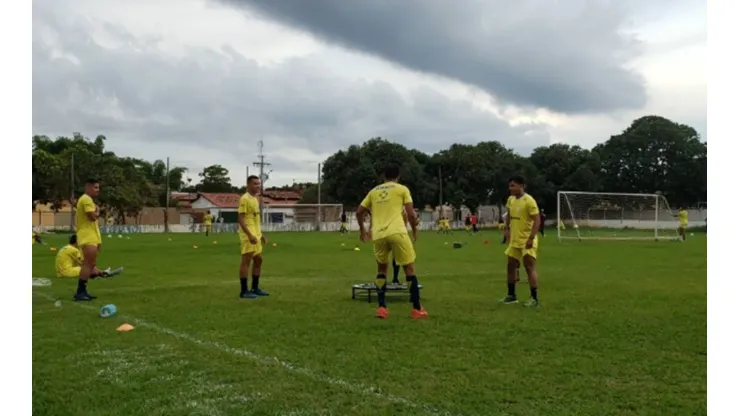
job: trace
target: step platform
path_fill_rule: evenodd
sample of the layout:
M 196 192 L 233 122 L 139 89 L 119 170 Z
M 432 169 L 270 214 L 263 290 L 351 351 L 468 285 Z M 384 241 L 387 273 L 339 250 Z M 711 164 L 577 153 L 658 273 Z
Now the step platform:
M 352 298 L 353 300 L 358 298 L 358 293 L 366 292 L 367 302 L 372 304 L 372 297 L 377 295 L 377 289 L 375 283 L 363 283 L 359 284 L 352 285 Z M 405 283 L 399 284 L 388 283 L 386 286 L 386 296 L 395 295 L 408 295 L 408 287 Z M 423 289 L 423 285 L 419 284 L 419 289 Z

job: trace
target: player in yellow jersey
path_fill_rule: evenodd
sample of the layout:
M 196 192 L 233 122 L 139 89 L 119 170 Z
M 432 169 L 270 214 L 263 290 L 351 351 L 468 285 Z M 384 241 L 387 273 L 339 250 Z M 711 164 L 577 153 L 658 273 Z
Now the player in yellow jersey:
M 357 222 L 360 226 L 360 237 L 361 241 L 373 240 L 373 249 L 377 264 L 376 286 L 379 306 L 375 316 L 382 319 L 388 318 L 388 311 L 386 303 L 386 275 L 391 256 L 404 270 L 413 306 L 411 317 L 415 319 L 422 319 L 428 316 L 420 301 L 420 292 L 415 267 L 416 254 L 403 215 L 404 211 L 411 226 L 413 241 L 417 240 L 418 222 L 409 189 L 405 186 L 398 183 L 400 175 L 400 168 L 395 165 L 388 165 L 384 171 L 385 182 L 372 189 L 363 200 L 357 210 Z M 364 219 L 369 212 L 372 218 L 371 225 L 372 229 L 370 235 L 364 226 Z
M 240 198 L 238 211 L 239 233 L 241 245 L 240 283 L 241 289 L 240 298 L 251 299 L 270 295 L 259 287 L 259 282 L 263 257 L 263 246 L 267 243 L 267 239 L 262 233 L 261 228 L 260 205 L 258 197 L 261 187 L 261 181 L 259 177 L 253 175 L 248 177 L 247 184 L 247 193 Z M 248 289 L 247 281 L 250 263 L 252 267 L 252 281 L 251 290 Z
M 99 207 L 95 203 L 93 199 L 99 195 L 100 191 L 100 184 L 98 180 L 94 179 L 87 179 L 85 186 L 85 193 L 77 200 L 75 222 L 76 227 L 77 243 L 83 255 L 83 261 L 79 275 L 78 286 L 74 299 L 76 301 L 89 301 L 97 298 L 87 293 L 87 283 L 96 267 L 97 257 L 102 246 L 102 242 L 98 222 L 100 215 Z
M 676 216 L 679 220 L 679 225 L 678 232 L 680 237 L 684 242 L 686 239 L 686 229 L 688 225 L 688 212 L 686 206 L 681 206 Z
M 78 247 L 76 235 L 72 235 L 69 239 L 69 244 L 62 248 L 58 253 L 55 259 L 55 268 L 57 277 L 74 278 L 79 278 L 83 263 L 83 256 Z M 92 279 L 98 277 L 111 277 L 119 274 L 123 272 L 123 266 L 111 272 L 110 268 L 103 270 L 94 267 L 90 277 Z
M 517 271 L 520 264 L 524 265 L 528 278 L 530 289 L 531 299 L 524 305 L 533 307 L 539 306 L 536 264 L 538 241 L 537 234 L 539 229 L 540 211 L 534 198 L 524 192 L 524 178 L 520 176 L 514 176 L 509 179 L 509 186 L 510 196 L 507 201 L 507 212 L 505 230 L 509 245 L 505 252 L 507 256 L 507 277 L 508 295 L 501 301 L 506 304 L 518 303 L 516 292 Z
M 208 212 L 203 216 L 203 221 L 205 229 L 205 233 L 206 237 L 208 237 L 212 230 L 212 226 L 214 218 L 214 216 L 209 212 Z

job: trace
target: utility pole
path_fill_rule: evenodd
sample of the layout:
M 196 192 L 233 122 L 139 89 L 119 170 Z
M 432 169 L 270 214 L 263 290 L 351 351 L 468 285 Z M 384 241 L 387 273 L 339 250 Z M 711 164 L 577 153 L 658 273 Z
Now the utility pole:
M 443 209 L 444 211 L 443 202 L 443 188 L 442 175 L 441 164 L 438 168 L 439 190 L 439 218 L 440 220 L 443 216 Z
M 169 233 L 169 215 L 170 193 L 170 159 L 171 158 L 167 157 L 166 162 L 166 173 L 165 177 L 166 185 L 166 196 L 165 194 L 166 201 L 166 207 L 164 216 L 165 226 L 165 233 Z
M 265 215 L 264 210 L 263 194 L 264 192 L 264 184 L 267 179 L 267 175 L 265 172 L 265 167 L 271 166 L 271 163 L 265 162 L 265 156 L 263 151 L 264 147 L 264 143 L 261 139 L 258 143 L 259 151 L 258 157 L 259 161 L 253 163 L 254 166 L 259 168 L 259 175 L 261 183 L 260 190 L 260 210 L 263 220 Z
M 321 169 L 322 164 L 318 162 L 317 190 L 317 201 L 319 206 L 317 208 L 317 225 L 318 226 L 320 231 L 321 220 L 322 222 L 321 215 L 321 184 L 322 180 Z

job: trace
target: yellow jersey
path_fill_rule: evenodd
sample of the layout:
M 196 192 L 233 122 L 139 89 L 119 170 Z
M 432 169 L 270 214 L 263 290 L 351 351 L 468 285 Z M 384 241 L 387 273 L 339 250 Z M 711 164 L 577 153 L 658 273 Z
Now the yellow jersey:
M 405 186 L 394 182 L 387 182 L 373 188 L 366 196 L 360 204 L 371 212 L 371 218 L 372 236 L 373 240 L 378 240 L 394 234 L 408 233 L 404 213 L 404 206 L 409 203 L 413 202 L 409 189 Z
M 688 225 L 688 211 L 684 210 L 680 210 L 678 213 L 678 217 L 680 222 L 680 225 L 684 227 Z
M 76 233 L 79 246 L 102 244 L 99 228 L 97 220 L 91 221 L 88 217 L 87 213 L 94 213 L 96 210 L 96 206 L 91 197 L 84 193 L 79 199 L 76 206 Z
M 522 197 L 518 198 L 514 196 L 509 197 L 506 205 L 510 222 L 510 245 L 515 248 L 524 248 L 533 230 L 534 222 L 534 218 L 539 215 L 539 209 L 537 203 L 530 195 L 525 193 Z M 537 245 L 537 237 L 535 234 L 534 244 Z
M 261 222 L 259 200 L 255 197 L 247 193 L 240 198 L 238 212 L 240 214 L 244 214 L 245 220 L 245 224 L 250 233 L 259 239 L 261 236 Z M 246 233 L 239 226 L 239 234 L 241 238 L 247 238 Z
M 55 261 L 55 267 L 57 276 L 60 277 L 64 275 L 64 271 L 76 267 L 81 267 L 83 260 L 82 252 L 76 247 L 71 245 L 67 245 L 58 252 Z
M 212 223 L 214 218 L 210 213 L 204 216 L 204 224 L 208 226 L 213 224 Z

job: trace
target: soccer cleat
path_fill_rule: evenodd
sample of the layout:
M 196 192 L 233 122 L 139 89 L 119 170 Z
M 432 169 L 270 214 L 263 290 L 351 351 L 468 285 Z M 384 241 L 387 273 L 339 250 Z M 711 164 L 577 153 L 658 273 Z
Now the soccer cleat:
M 428 314 L 426 310 L 422 307 L 422 308 L 418 310 L 416 309 L 412 309 L 411 316 L 412 319 L 417 319 L 415 320 L 428 318 Z
M 528 307 L 539 307 L 539 303 L 538 300 L 532 299 L 531 299 L 524 303 L 523 306 Z
M 96 297 L 91 295 L 86 292 L 82 292 L 84 293 L 77 293 L 73 298 L 74 301 L 91 301 L 95 299 L 96 299 Z
M 508 295 L 500 301 L 505 304 L 513 304 L 518 303 L 518 298 L 517 300 L 516 296 Z
M 113 277 L 120 274 L 124 271 L 124 267 L 120 267 L 112 271 L 110 268 L 105 269 L 103 277 L 109 278 L 107 277 Z
M 269 293 L 259 288 L 255 289 L 254 288 L 251 292 L 257 296 L 261 297 L 265 296 L 269 296 Z
M 376 314 L 375 316 L 380 319 L 387 319 L 389 315 L 388 309 L 385 307 L 379 307 L 376 312 Z
M 249 292 L 241 292 L 240 294 L 240 298 L 245 299 L 255 299 L 260 297 L 256 294 L 248 291 Z

